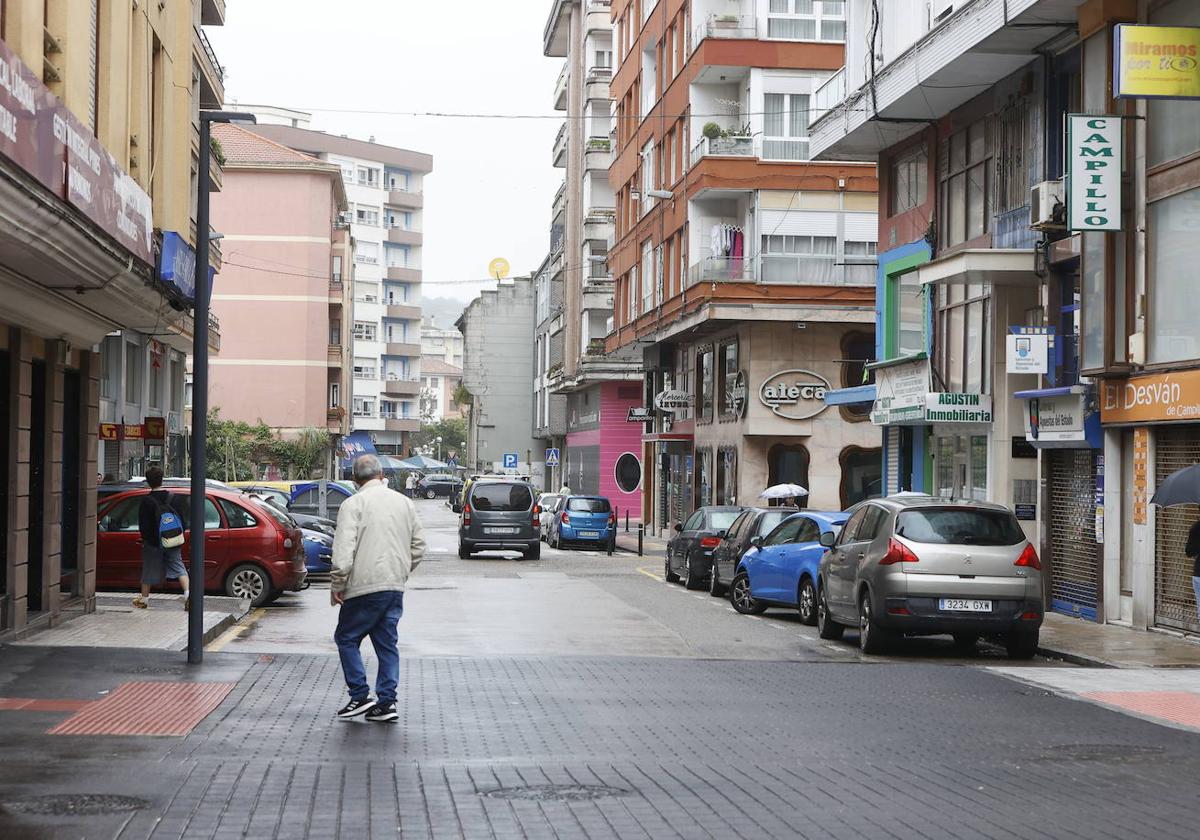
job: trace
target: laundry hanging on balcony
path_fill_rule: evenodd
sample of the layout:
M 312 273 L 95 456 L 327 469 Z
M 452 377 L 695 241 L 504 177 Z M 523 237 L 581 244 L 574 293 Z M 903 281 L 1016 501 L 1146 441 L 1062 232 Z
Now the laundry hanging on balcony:
M 716 258 L 733 258 L 740 259 L 744 254 L 744 235 L 742 227 L 728 224 L 713 224 L 710 235 L 710 247 L 712 256 Z

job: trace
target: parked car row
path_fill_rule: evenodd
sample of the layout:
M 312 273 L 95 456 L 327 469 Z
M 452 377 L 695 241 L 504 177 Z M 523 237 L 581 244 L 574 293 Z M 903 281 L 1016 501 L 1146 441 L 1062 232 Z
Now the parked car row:
M 905 636 L 951 635 L 959 649 L 971 650 L 982 636 L 1002 642 L 1011 658 L 1030 658 L 1036 653 L 1044 609 L 1040 559 L 1011 511 L 1000 505 L 971 501 L 951 500 L 912 493 L 861 502 L 842 512 L 724 506 L 702 507 L 677 528 L 665 551 L 664 578 L 696 590 L 706 585 L 713 596 L 728 594 L 732 607 L 741 614 L 757 615 L 772 607 L 796 608 L 803 623 L 817 626 L 821 639 L 839 640 L 847 626 L 858 629 L 860 650 L 870 654 L 885 652 Z

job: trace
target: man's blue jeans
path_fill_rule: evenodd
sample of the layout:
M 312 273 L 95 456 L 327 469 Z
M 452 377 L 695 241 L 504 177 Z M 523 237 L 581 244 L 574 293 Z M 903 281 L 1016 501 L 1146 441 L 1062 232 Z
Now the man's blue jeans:
M 403 591 L 382 591 L 348 599 L 342 604 L 334 639 L 338 648 L 342 667 L 351 699 L 364 701 L 370 693 L 360 648 L 363 639 L 369 636 L 378 660 L 376 691 L 378 703 L 386 705 L 395 703 L 399 677 L 398 624 L 403 612 Z

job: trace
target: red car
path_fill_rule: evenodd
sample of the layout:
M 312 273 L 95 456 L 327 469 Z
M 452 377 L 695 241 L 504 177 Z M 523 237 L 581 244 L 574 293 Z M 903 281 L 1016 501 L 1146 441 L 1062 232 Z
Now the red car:
M 304 589 L 306 576 L 305 555 L 301 531 L 286 514 L 254 501 L 240 493 L 210 487 L 206 494 L 204 591 L 252 599 L 253 605 L 258 606 L 276 598 L 281 592 Z M 144 488 L 117 494 L 101 501 L 97 513 L 97 587 L 134 590 L 140 586 L 142 541 L 139 530 L 139 506 L 150 489 Z M 172 507 L 179 511 L 189 538 L 182 550 L 184 563 L 190 568 L 190 491 L 166 487 L 172 494 Z

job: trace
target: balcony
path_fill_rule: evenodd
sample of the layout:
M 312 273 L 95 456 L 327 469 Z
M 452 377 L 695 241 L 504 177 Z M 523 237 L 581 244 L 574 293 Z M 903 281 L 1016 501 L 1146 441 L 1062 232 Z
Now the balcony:
M 201 68 L 200 79 L 200 107 L 207 109 L 219 109 L 224 101 L 224 71 L 203 29 L 199 27 L 192 27 L 195 35 L 194 48 L 197 62 Z
M 700 141 L 691 151 L 690 161 L 693 165 L 706 157 L 755 157 L 755 147 L 754 138 L 747 136 L 730 136 L 728 137 L 703 137 Z
M 399 188 L 389 188 L 386 199 L 387 205 L 402 208 L 419 209 L 423 207 L 423 193 L 418 191 L 411 191 Z
M 556 193 L 554 199 L 552 206 L 552 218 L 555 223 L 559 223 L 559 219 L 565 212 L 565 195 L 566 181 L 565 180 Z
M 223 166 L 216 153 L 209 154 L 209 169 L 210 191 L 214 193 L 220 192 L 223 186 Z
M 403 432 L 414 433 L 420 430 L 420 422 L 419 418 L 409 418 L 393 417 L 384 416 L 384 430 L 391 432 Z
M 751 258 L 707 257 L 702 262 L 694 264 L 689 268 L 687 283 L 688 288 L 701 283 L 756 283 L 755 259 Z
M 756 18 L 752 15 L 718 14 L 713 14 L 696 24 L 693 35 L 692 44 L 693 52 L 705 38 L 737 39 L 752 40 L 757 38 Z
M 604 66 L 595 66 L 588 69 L 586 77 L 585 98 L 592 101 L 611 99 L 610 87 L 612 76 L 612 68 Z
M 389 378 L 385 377 L 383 380 L 382 393 L 391 396 L 411 397 L 420 395 L 422 386 L 420 379 Z
M 814 123 L 832 108 L 844 100 L 846 96 L 846 77 L 845 66 L 819 86 L 814 94 L 809 114 L 809 124 Z
M 421 345 L 418 343 L 394 342 L 386 342 L 383 354 L 391 356 L 412 357 L 421 357 Z
M 201 24 L 208 26 L 222 26 L 225 24 L 226 12 L 226 4 L 225 0 L 202 0 L 201 5 Z
M 613 232 L 613 227 L 615 223 L 615 208 L 592 207 L 587 209 L 584 219 L 584 229 L 583 236 L 584 240 L 606 241 Z
M 401 266 L 387 265 L 385 279 L 391 281 L 413 283 L 421 283 L 421 273 L 419 269 L 410 268 Z
M 385 308 L 384 317 L 391 319 L 408 320 L 421 320 L 421 307 L 412 305 L 388 303 Z
M 330 280 L 328 295 L 328 300 L 331 305 L 340 305 L 344 304 L 345 287 L 344 283 L 340 280 Z
M 327 367 L 332 367 L 341 368 L 343 365 L 343 349 L 341 345 L 333 344 L 328 345 Z
M 611 148 L 611 141 L 608 136 L 602 137 L 589 137 L 585 142 L 584 171 L 607 170 L 612 163 Z
M 565 111 L 567 108 L 567 86 L 569 78 L 568 65 L 565 61 L 557 79 L 554 91 L 553 109 L 557 111 Z
M 406 229 L 397 225 L 387 227 L 387 239 L 388 243 L 403 245 L 418 246 L 422 244 L 423 238 L 422 233 L 417 231 Z
M 566 145 L 567 123 L 564 121 L 557 134 L 554 142 L 552 158 L 552 166 L 559 168 L 564 168 L 567 166 L 566 155 Z

